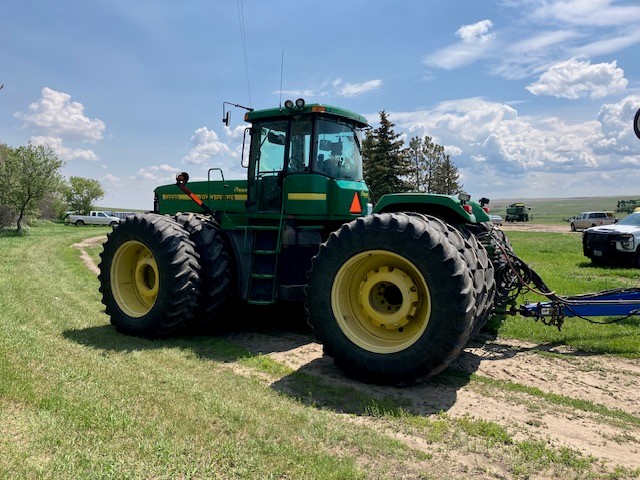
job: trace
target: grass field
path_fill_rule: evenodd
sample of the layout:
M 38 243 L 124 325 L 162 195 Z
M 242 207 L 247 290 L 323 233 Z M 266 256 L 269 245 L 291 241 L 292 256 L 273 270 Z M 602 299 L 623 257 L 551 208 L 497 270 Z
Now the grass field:
M 639 477 L 640 469 L 564 445 L 544 435 L 523 437 L 523 429 L 540 427 L 544 413 L 598 422 L 614 451 L 636 445 L 640 416 L 598 402 L 542 390 L 517 381 L 494 380 L 488 375 L 450 368 L 427 385 L 402 389 L 369 387 L 339 378 L 312 375 L 308 368 L 296 369 L 268 355 L 252 353 L 228 337 L 190 337 L 153 341 L 119 335 L 109 324 L 100 301 L 96 276 L 87 269 L 73 243 L 108 232 L 106 227 L 74 227 L 45 223 L 30 229 L 25 237 L 0 232 L 0 479 L 369 479 L 562 478 L 623 479 Z M 581 255 L 576 234 L 510 234 L 514 249 L 559 293 L 570 294 L 638 284 L 638 270 L 592 267 Z M 637 359 L 640 348 L 640 324 L 636 318 L 609 325 L 594 325 L 571 318 L 561 332 L 517 316 L 491 322 L 498 337 L 516 338 L 536 343 L 563 344 L 611 358 Z M 489 415 L 490 403 L 527 409 L 532 419 L 519 426 Z M 270 330 L 243 311 L 233 318 L 249 336 L 259 337 Z M 471 397 L 480 407 L 455 410 Z M 307 338 L 295 329 L 281 338 Z M 90 253 L 95 260 L 101 248 L 97 247 Z M 522 299 L 535 299 L 533 292 Z

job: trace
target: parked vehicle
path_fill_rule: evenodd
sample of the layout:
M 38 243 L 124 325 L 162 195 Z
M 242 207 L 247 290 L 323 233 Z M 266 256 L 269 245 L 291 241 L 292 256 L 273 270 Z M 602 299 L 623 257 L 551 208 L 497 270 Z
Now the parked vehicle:
M 635 289 L 627 303 L 599 296 L 594 300 L 599 311 L 578 309 L 595 305 L 593 297 L 563 298 L 553 292 L 514 252 L 503 231 L 492 224 L 485 199 L 473 202 L 468 194 L 450 195 L 395 193 L 382 196 L 375 205 L 369 204 L 369 190 L 363 179 L 362 136 L 369 126 L 365 118 L 354 112 L 324 104 L 306 105 L 302 98 L 273 109 L 248 110 L 241 165 L 247 168 L 246 180 L 225 180 L 222 169 L 210 168 L 208 180 L 190 183 L 187 172 L 177 173 L 176 183 L 157 187 L 154 192 L 154 212 L 129 216 L 108 234 L 101 253 L 98 278 L 106 314 L 119 332 L 150 338 L 166 337 L 192 330 L 226 328 L 239 321 L 235 307 L 242 302 L 258 306 L 303 302 L 313 331 L 324 352 L 348 374 L 363 381 L 385 384 L 402 384 L 443 372 L 495 312 L 527 315 L 559 329 L 565 316 L 608 315 L 614 307 L 628 313 L 640 309 L 640 289 Z M 546 306 L 539 303 L 512 309 L 521 293 L 534 288 L 552 301 Z M 210 180 L 214 170 L 220 179 Z M 228 114 L 222 117 L 228 127 Z
M 629 264 L 633 266 L 640 267 L 640 251 L 638 247 L 640 246 L 640 212 L 631 214 L 614 224 L 594 227 L 586 229 L 583 234 L 583 253 L 595 263 L 599 263 L 607 261 L 620 261 Z
M 570 219 L 570 227 L 571 231 L 583 230 L 589 228 L 597 226 L 614 224 L 617 221 L 613 212 L 597 211 L 593 211 L 591 212 L 584 212 Z
M 532 215 L 528 212 L 532 209 L 523 203 L 513 203 L 508 206 L 506 210 L 506 216 L 505 220 L 508 222 L 513 222 L 517 221 L 522 222 L 526 222 L 532 219 Z
M 78 215 L 72 214 L 66 217 L 65 221 L 77 225 L 75 226 L 92 225 L 109 225 L 114 226 L 120 223 L 121 219 L 117 217 L 108 215 L 102 211 L 92 211 L 87 215 Z
M 503 218 L 499 215 L 493 214 L 489 216 L 491 217 L 490 218 L 492 223 L 497 226 L 502 226 L 503 222 Z

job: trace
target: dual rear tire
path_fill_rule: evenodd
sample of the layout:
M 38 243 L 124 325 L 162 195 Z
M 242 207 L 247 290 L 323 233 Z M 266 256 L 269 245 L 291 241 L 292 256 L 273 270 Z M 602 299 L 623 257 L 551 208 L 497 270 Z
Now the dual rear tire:
M 493 291 L 493 278 L 486 255 L 480 261 L 477 253 L 485 249 L 476 242 L 474 247 L 462 233 L 437 218 L 419 214 L 385 213 L 359 218 L 342 226 L 323 243 L 312 263 L 307 290 L 307 307 L 311 325 L 326 354 L 334 358 L 335 363 L 350 375 L 364 381 L 383 384 L 404 384 L 421 377 L 430 377 L 444 370 L 468 342 L 476 321 L 490 310 L 493 301 L 487 301 L 488 290 Z
M 208 322 L 214 321 L 225 305 L 230 281 L 227 248 L 217 236 L 216 227 L 208 219 L 191 214 L 184 216 L 178 215 L 174 218 L 156 214 L 138 214 L 127 218 L 109 233 L 101 255 L 99 279 L 103 303 L 113 325 L 122 333 L 150 338 L 161 338 L 199 328 Z

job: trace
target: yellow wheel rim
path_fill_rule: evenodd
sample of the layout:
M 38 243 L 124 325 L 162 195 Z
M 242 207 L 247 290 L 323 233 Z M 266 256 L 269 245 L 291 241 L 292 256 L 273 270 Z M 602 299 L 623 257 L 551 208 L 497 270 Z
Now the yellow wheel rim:
M 334 280 L 331 292 L 331 301 L 334 314 L 340 328 L 351 341 L 367 351 L 385 354 L 399 352 L 413 345 L 423 334 L 428 324 L 431 313 L 431 300 L 428 286 L 423 276 L 413 263 L 401 256 L 391 252 L 382 250 L 372 250 L 355 255 L 341 267 Z
M 118 305 L 124 313 L 131 317 L 141 317 L 148 313 L 154 305 L 158 295 L 159 285 L 158 266 L 153 254 L 143 243 L 136 241 L 128 241 L 120 246 L 115 253 L 111 267 L 111 285 L 114 298 Z

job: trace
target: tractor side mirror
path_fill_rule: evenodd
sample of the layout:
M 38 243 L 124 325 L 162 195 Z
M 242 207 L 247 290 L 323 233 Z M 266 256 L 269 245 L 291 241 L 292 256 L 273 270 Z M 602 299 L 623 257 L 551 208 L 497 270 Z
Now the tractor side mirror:
M 280 145 L 285 145 L 286 140 L 285 136 L 280 134 L 276 134 L 272 132 L 268 132 L 268 139 L 269 143 Z
M 635 115 L 634 122 L 634 131 L 637 137 L 640 139 L 640 110 L 639 108 Z
M 319 141 L 319 150 L 324 151 L 331 151 L 331 141 L 329 140 L 324 139 Z

